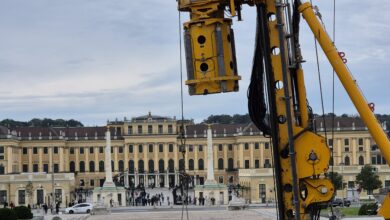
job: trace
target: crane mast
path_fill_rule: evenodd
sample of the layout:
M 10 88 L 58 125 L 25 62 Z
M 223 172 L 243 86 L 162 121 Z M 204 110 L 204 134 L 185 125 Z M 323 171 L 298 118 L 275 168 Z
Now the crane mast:
M 390 162 L 390 143 L 348 70 L 334 45 L 316 16 L 310 3 L 303 3 L 299 0 L 295 0 L 290 4 L 288 0 L 178 0 L 178 10 L 190 13 L 190 21 L 184 23 L 184 38 L 188 79 L 186 83 L 189 87 L 189 95 L 200 95 L 238 91 L 238 81 L 242 78 L 238 75 L 232 19 L 224 17 L 227 10 L 231 16 L 237 16 L 241 20 L 241 5 L 246 4 L 257 7 L 257 28 L 256 45 L 253 64 L 251 83 L 248 93 L 249 99 L 249 110 L 252 120 L 263 133 L 271 136 L 274 159 L 275 178 L 278 207 L 278 215 L 280 219 L 317 219 L 321 209 L 329 204 L 335 192 L 334 186 L 326 175 L 329 169 L 330 151 L 325 138 L 313 132 L 312 119 L 307 103 L 304 79 L 304 73 L 301 67 L 302 59 L 299 42 L 299 19 L 302 14 L 328 58 L 377 144 L 380 146 L 386 160 Z M 381 214 L 390 217 L 383 207 Z

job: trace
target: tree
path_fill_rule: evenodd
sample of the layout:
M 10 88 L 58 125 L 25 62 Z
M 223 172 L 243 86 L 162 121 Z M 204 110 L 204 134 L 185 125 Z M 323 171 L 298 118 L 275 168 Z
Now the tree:
M 329 178 L 332 182 L 336 190 L 341 190 L 342 188 L 342 177 L 339 173 L 335 172 L 330 172 L 329 174 Z
M 373 190 L 377 189 L 382 187 L 382 183 L 380 180 L 378 175 L 376 174 L 375 169 L 373 166 L 369 165 L 365 165 L 362 169 L 360 173 L 356 176 L 356 181 L 363 189 L 367 190 L 368 195 L 369 194 L 372 194 Z

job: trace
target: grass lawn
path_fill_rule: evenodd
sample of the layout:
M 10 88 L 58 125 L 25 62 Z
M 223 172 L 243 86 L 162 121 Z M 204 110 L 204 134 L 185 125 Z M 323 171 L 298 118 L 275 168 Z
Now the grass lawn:
M 340 211 L 343 215 L 344 216 L 358 216 L 359 207 L 335 207 L 334 209 L 336 213 L 336 209 Z M 326 215 L 332 210 L 329 208 L 326 209 L 322 210 L 322 213 Z

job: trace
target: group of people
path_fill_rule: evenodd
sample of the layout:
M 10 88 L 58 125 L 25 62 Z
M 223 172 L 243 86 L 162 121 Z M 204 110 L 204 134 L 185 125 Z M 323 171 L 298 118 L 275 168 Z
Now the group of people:
M 162 193 L 153 195 L 152 196 L 144 191 L 141 191 L 138 197 L 135 198 L 135 205 L 138 206 L 161 206 L 164 202 L 164 196 Z M 167 200 L 169 204 L 169 197 L 167 197 Z
M 49 209 L 50 209 L 51 213 L 51 214 L 59 214 L 60 204 L 60 202 L 57 202 L 55 206 L 55 213 L 54 213 L 53 206 L 51 205 L 47 205 L 45 202 L 42 206 L 43 210 L 44 210 L 45 214 L 47 214 Z
M 7 201 L 5 201 L 4 204 L 4 208 L 8 208 L 8 204 L 12 210 L 15 206 L 13 202 L 11 201 L 9 205 Z

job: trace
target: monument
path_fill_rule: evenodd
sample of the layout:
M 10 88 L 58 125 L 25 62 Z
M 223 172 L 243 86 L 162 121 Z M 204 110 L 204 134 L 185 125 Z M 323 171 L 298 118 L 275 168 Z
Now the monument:
M 211 125 L 208 125 L 207 134 L 207 178 L 204 185 L 197 185 L 195 188 L 195 193 L 196 197 L 205 199 L 205 204 L 210 205 L 223 205 L 228 204 L 228 191 L 226 185 L 217 183 L 214 176 L 214 164 L 213 149 L 212 134 Z
M 105 159 L 105 181 L 102 187 L 96 187 L 93 192 L 94 212 L 104 212 L 104 209 L 115 206 L 126 206 L 126 192 L 124 187 L 117 187 L 113 181 L 112 177 L 111 156 L 111 134 L 109 129 L 107 126 L 106 136 Z

